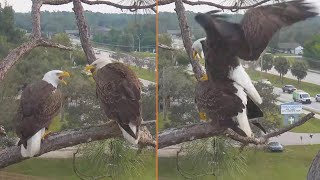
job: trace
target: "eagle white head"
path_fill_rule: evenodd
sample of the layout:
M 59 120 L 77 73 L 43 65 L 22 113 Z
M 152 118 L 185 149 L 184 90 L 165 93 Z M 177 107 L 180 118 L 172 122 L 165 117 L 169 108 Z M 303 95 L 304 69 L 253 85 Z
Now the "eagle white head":
M 98 60 L 97 60 L 93 62 L 89 65 L 86 66 L 85 71 L 90 72 L 93 74 L 94 72 L 103 67 L 107 65 L 108 64 L 112 63 L 113 62 L 109 59 L 100 59 Z
M 52 70 L 48 72 L 44 75 L 44 76 L 42 80 L 43 80 L 51 84 L 55 87 L 57 88 L 57 87 L 60 81 L 61 82 L 65 84 L 67 84 L 65 80 L 62 78 L 66 77 L 70 77 L 70 74 L 68 72 L 59 70 Z

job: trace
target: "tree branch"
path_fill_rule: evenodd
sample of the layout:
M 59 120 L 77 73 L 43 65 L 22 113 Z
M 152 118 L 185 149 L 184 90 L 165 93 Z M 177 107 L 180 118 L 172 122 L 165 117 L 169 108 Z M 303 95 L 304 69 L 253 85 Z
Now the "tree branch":
M 41 147 L 40 154 L 35 156 L 39 156 L 45 153 L 68 147 L 74 146 L 82 143 L 86 143 L 94 141 L 117 137 L 122 137 L 122 133 L 118 126 L 118 125 L 115 121 L 111 121 L 103 125 L 90 127 L 85 127 L 77 129 L 69 130 L 64 131 L 50 134 L 42 143 Z M 0 169 L 8 166 L 22 161 L 28 159 L 21 156 L 20 150 L 20 146 L 13 146 L 0 151 Z M 152 138 L 148 139 L 146 138 L 151 138 L 149 134 L 145 132 L 146 127 L 141 127 L 142 130 L 140 132 L 141 137 L 139 141 L 139 145 L 146 145 L 155 147 L 155 144 Z
M 307 180 L 314 180 L 319 179 L 320 175 L 320 170 L 319 172 L 320 164 L 320 150 L 313 160 L 308 172 L 307 176 Z
M 191 34 L 187 21 L 185 10 L 182 0 L 175 0 L 175 6 L 176 6 L 175 10 L 178 17 L 179 23 L 180 28 L 184 46 L 189 57 L 190 62 L 193 68 L 193 71 L 195 74 L 196 79 L 198 80 L 202 77 L 204 73 L 199 63 L 199 61 L 194 60 L 192 56 L 192 47 Z
M 255 1 L 257 3 L 251 4 L 253 5 L 243 6 L 236 6 L 238 5 L 230 6 L 225 6 L 208 1 L 195 1 L 183 0 L 183 2 L 189 5 L 193 5 L 191 6 L 198 5 L 206 5 L 215 7 L 221 9 L 233 10 L 246 9 L 252 8 L 263 4 L 268 2 L 272 0 L 263 0 L 259 2 Z
M 24 55 L 28 53 L 33 49 L 40 46 L 49 47 L 60 48 L 58 49 L 72 50 L 72 48 L 68 47 L 55 43 L 49 41 L 42 38 L 38 38 L 40 39 L 32 39 L 28 42 L 24 43 L 16 48 L 10 51 L 10 52 L 0 63 L 0 81 L 2 81 L 10 68 L 22 58 L 23 56 Z
M 298 121 L 289 126 L 283 128 L 272 132 L 265 135 L 259 138 L 254 138 L 244 137 L 239 135 L 230 129 L 224 129 L 220 127 L 212 126 L 210 122 L 188 125 L 181 128 L 175 129 L 170 129 L 163 132 L 159 134 L 158 139 L 158 145 L 159 149 L 169 146 L 198 139 L 206 138 L 219 135 L 223 135 L 228 137 L 239 142 L 246 144 L 265 144 L 269 138 L 277 136 L 294 128 L 303 124 L 313 117 L 315 113 L 309 113 Z
M 27 54 L 28 53 L 33 49 L 39 46 L 50 47 L 51 47 L 68 50 L 72 50 L 72 48 L 61 45 L 41 38 L 40 14 L 40 9 L 42 5 L 42 1 L 40 0 L 32 0 L 32 26 L 33 24 L 32 30 L 32 34 L 31 39 L 27 42 L 10 51 L 8 55 L 1 61 L 0 66 L 0 82 L 2 81 L 10 68 L 23 57 L 23 55 Z
M 89 29 L 87 23 L 86 23 L 83 11 L 83 7 L 80 0 L 73 0 L 73 4 L 74 6 L 73 10 L 75 14 L 79 31 L 81 44 L 84 51 L 86 55 L 88 63 L 90 64 L 96 60 L 96 58 L 90 41 L 89 36 Z

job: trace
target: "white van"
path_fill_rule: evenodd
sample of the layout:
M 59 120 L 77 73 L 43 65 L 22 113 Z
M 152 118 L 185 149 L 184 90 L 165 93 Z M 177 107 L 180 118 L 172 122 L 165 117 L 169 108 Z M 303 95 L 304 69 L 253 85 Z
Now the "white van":
M 294 91 L 293 94 L 293 98 L 294 102 L 301 102 L 303 104 L 311 104 L 311 99 L 309 94 L 303 91 Z

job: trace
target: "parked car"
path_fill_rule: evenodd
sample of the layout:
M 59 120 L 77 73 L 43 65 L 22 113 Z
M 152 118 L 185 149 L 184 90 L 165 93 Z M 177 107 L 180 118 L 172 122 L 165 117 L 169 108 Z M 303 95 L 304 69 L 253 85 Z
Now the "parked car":
M 316 102 L 320 102 L 320 94 L 316 94 L 315 98 Z
M 303 91 L 294 91 L 293 94 L 293 98 L 294 102 L 301 102 L 303 104 L 311 104 L 311 98 L 309 94 Z
M 267 146 L 269 151 L 272 152 L 283 152 L 284 148 L 283 145 L 278 142 L 269 142 Z
M 283 92 L 287 92 L 290 93 L 288 94 L 293 93 L 293 91 L 298 90 L 292 85 L 286 85 L 282 88 Z

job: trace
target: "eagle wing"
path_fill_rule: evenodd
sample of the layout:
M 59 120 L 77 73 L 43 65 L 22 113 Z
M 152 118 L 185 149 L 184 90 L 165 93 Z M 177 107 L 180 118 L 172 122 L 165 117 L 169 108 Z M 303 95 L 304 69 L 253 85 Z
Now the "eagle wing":
M 242 32 L 245 38 L 242 42 L 246 42 L 248 46 L 243 46 L 240 50 L 238 55 L 241 59 L 248 60 L 257 60 L 261 54 L 267 46 L 270 40 L 275 33 L 283 27 L 291 25 L 295 23 L 317 15 L 319 13 L 312 12 L 313 7 L 308 3 L 303 0 L 293 0 L 295 1 L 288 2 L 278 3 L 271 5 L 262 6 L 250 9 L 246 12 L 241 22 Z
M 26 87 L 23 92 L 21 96 L 20 105 L 16 117 L 16 132 L 20 139 L 19 145 L 25 142 L 42 128 L 48 128 L 53 118 L 56 116 L 60 109 L 62 102 L 62 94 L 60 90 L 55 88 L 50 84 L 46 82 L 41 80 Z
M 105 66 L 97 71 L 96 75 L 94 76 L 97 86 L 97 94 L 101 102 L 101 106 L 109 119 L 116 120 L 121 127 L 128 132 L 131 136 L 135 137 L 135 133 L 130 128 L 129 123 L 131 123 L 138 127 L 140 126 L 142 120 L 141 117 L 141 88 L 140 82 L 136 75 L 130 68 L 126 66 L 121 63 L 113 63 Z

